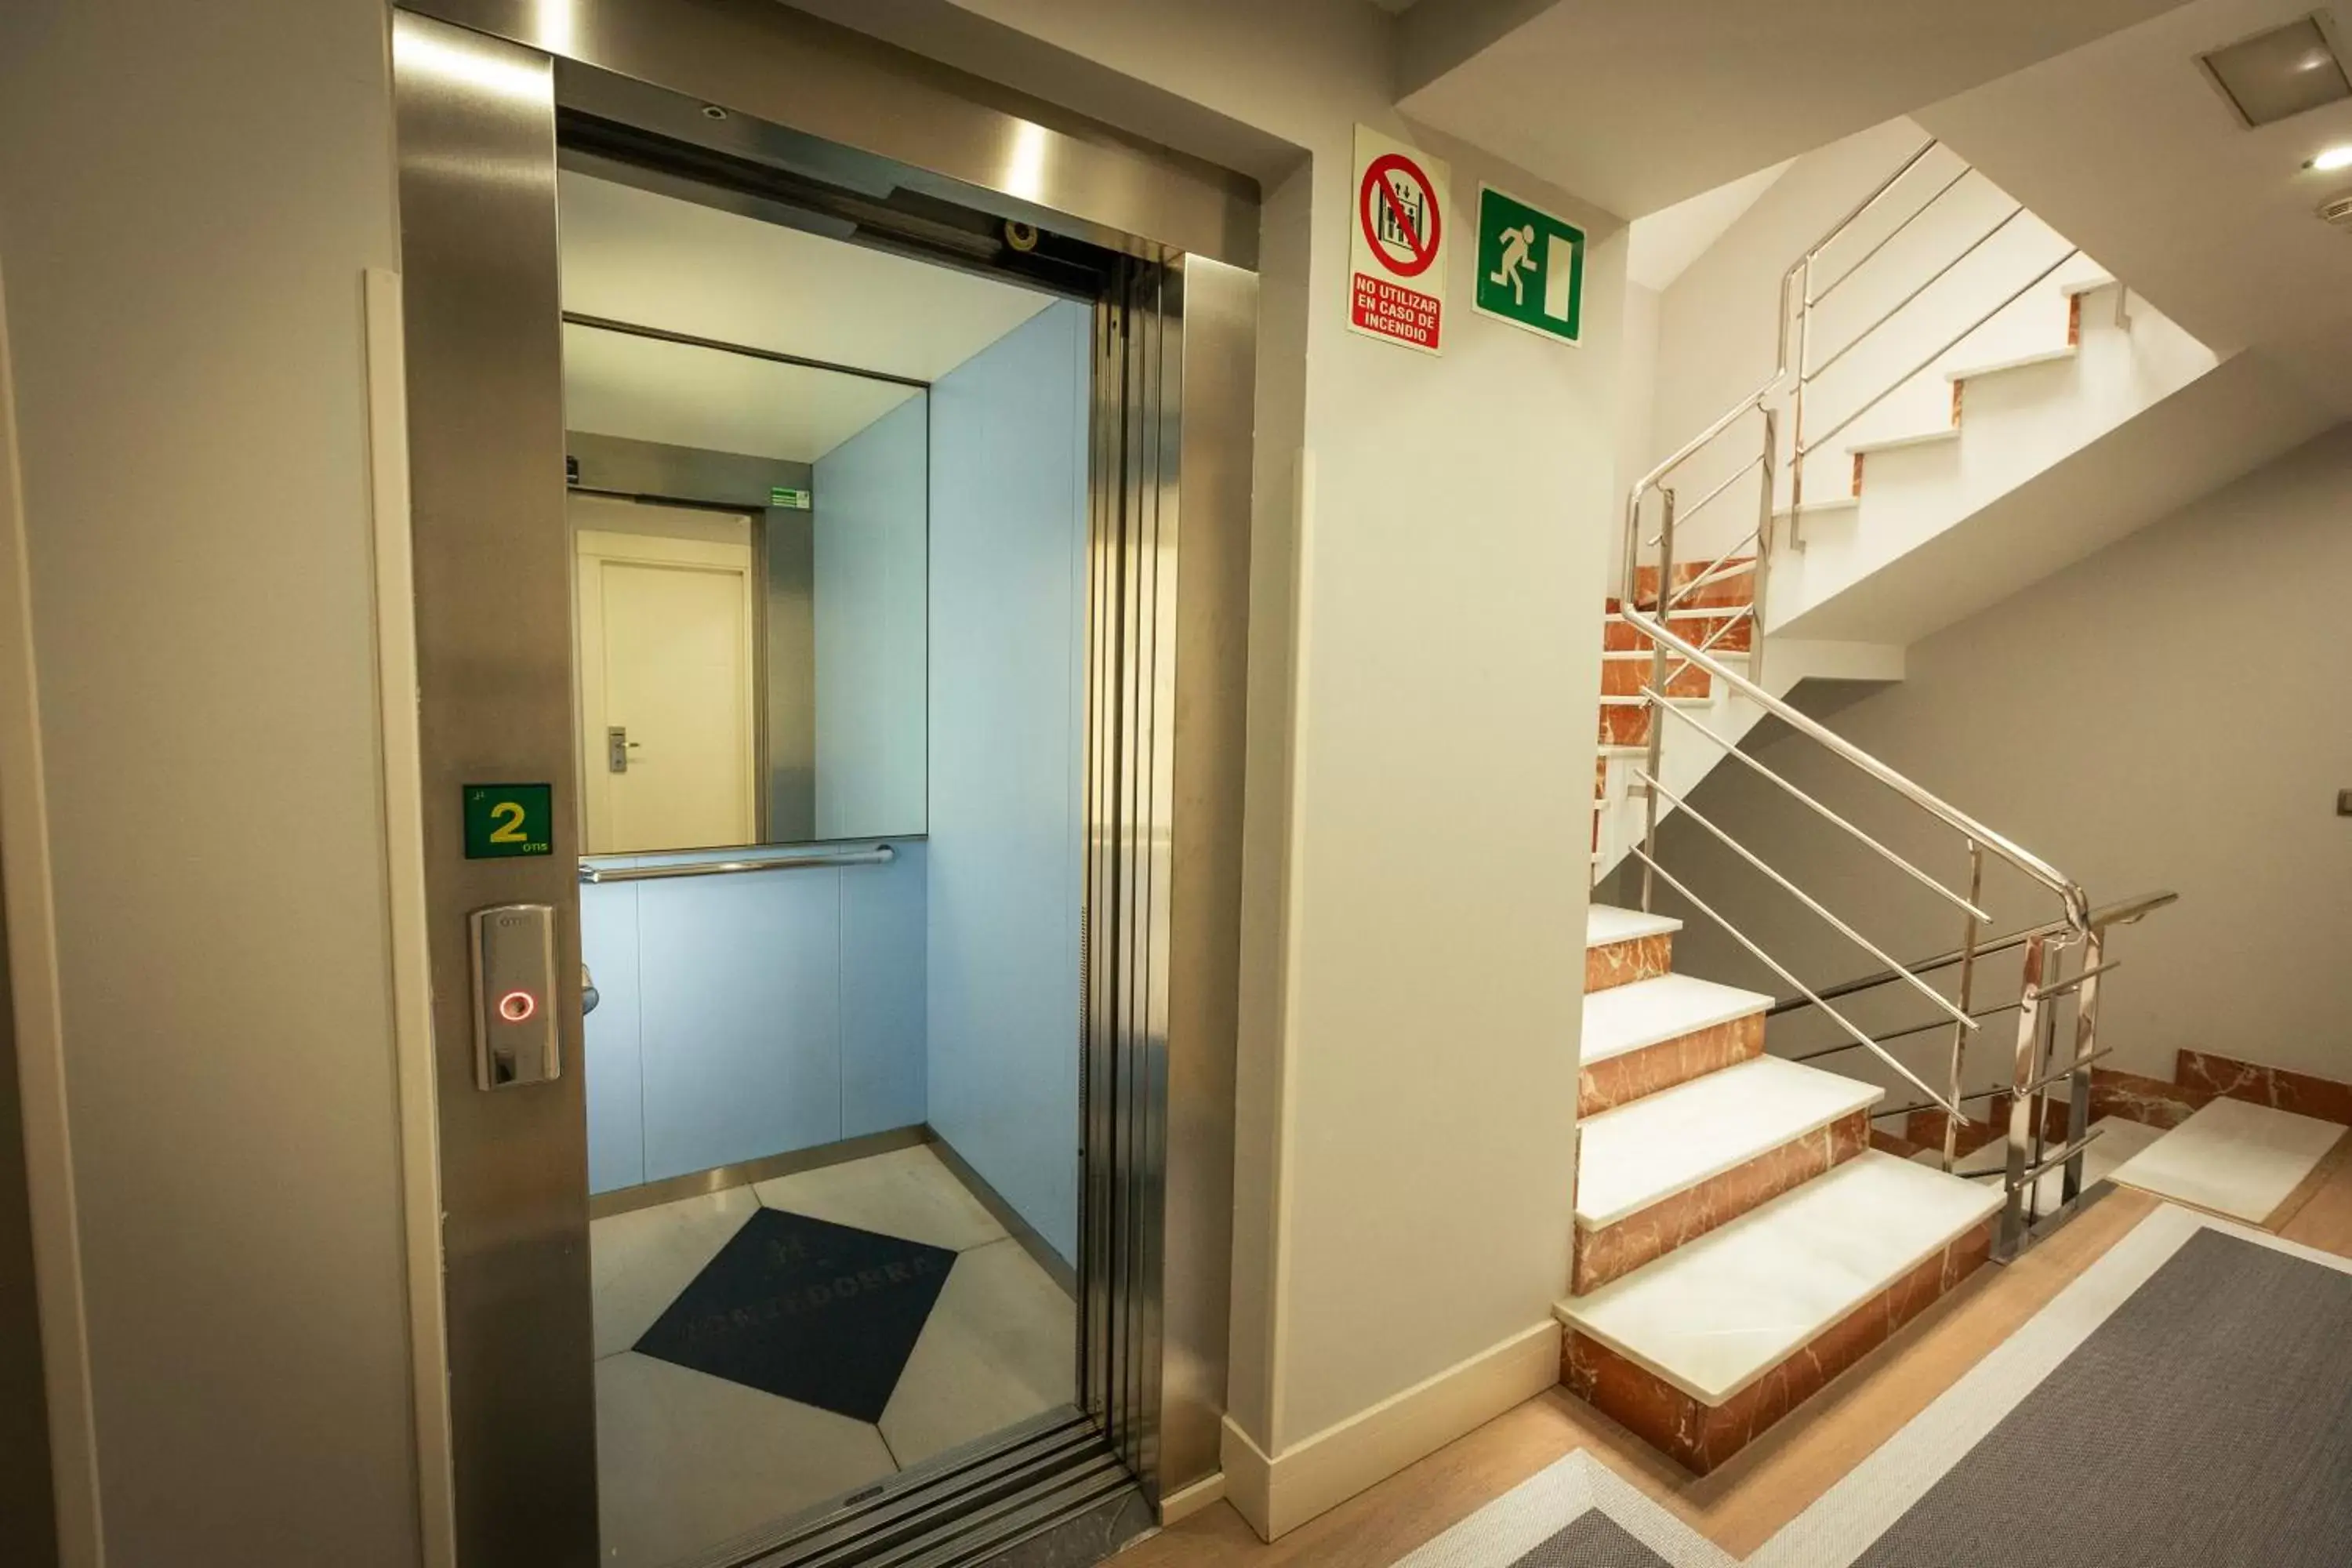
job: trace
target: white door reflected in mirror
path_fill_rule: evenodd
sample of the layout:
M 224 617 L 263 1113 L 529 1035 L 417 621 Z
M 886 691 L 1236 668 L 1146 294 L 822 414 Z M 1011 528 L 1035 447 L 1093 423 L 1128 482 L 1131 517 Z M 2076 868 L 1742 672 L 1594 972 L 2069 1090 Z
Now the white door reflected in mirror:
M 638 507 L 652 532 L 581 529 L 576 532 L 583 758 L 603 758 L 606 765 L 583 769 L 587 851 L 599 854 L 756 841 L 758 835 L 752 557 L 747 517 L 673 508 Z

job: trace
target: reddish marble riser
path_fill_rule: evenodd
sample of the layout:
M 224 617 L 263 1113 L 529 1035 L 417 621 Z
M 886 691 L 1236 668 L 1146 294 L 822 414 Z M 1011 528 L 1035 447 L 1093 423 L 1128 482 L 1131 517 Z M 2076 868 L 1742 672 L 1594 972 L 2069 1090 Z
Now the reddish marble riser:
M 1671 932 L 1661 933 L 1588 948 L 1584 990 L 1589 994 L 1664 975 L 1671 970 Z
M 1606 791 L 1607 769 L 1607 759 L 1603 757 L 1597 757 L 1596 762 L 1594 794 L 1596 800 L 1604 798 Z
M 1751 560 L 1744 557 L 1736 562 L 1724 562 L 1725 572 L 1694 593 L 1685 593 L 1676 602 L 1675 608 L 1733 607 L 1748 605 L 1754 602 L 1754 577 Z M 1656 603 L 1659 582 L 1658 568 L 1653 564 L 1638 568 L 1636 588 L 1640 603 L 1647 607 Z M 1684 589 L 1716 566 L 1712 559 L 1678 563 L 1673 576 L 1678 589 Z
M 1613 1057 L 1582 1068 L 1580 1079 L 1580 1117 L 1591 1116 L 1762 1054 L 1764 1047 L 1764 1016 L 1756 1014 Z
M 1573 1329 L 1564 1337 L 1562 1381 L 1568 1389 L 1697 1474 L 1705 1474 L 1720 1466 L 1968 1278 L 1989 1257 L 1991 1231 L 1990 1221 L 1973 1227 L 1814 1339 L 1777 1367 L 1720 1406 L 1712 1408 Z
M 2193 1083 L 2177 1083 L 2096 1067 L 2093 1068 L 2087 1122 L 2110 1117 L 2166 1129 L 2175 1128 L 2221 1094 L 2216 1089 Z M 2045 1142 L 2066 1138 L 2069 1109 L 2061 1085 L 2044 1100 L 2042 1134 Z M 2010 1096 L 2005 1092 L 1993 1096 L 1987 1106 L 1987 1119 L 2000 1136 L 2007 1133 Z
M 1706 647 L 1732 617 L 1695 616 L 1676 618 L 1671 626 L 1675 635 L 1695 645 Z M 1623 621 L 1612 619 L 1604 624 L 1604 649 L 1611 651 L 1645 650 L 1652 646 L 1649 638 Z M 1713 652 L 1745 652 L 1752 650 L 1753 621 L 1741 616 L 1735 626 L 1712 644 Z
M 2167 1129 L 2176 1127 L 2218 1096 L 2212 1090 L 2095 1067 L 2092 1070 L 2089 1119 L 2092 1122 L 2109 1116 Z
M 1646 705 L 1609 704 L 1600 707 L 1599 741 L 1604 744 L 1643 745 L 1647 743 L 1652 715 Z
M 1869 1132 L 1869 1144 L 1872 1149 L 1906 1159 L 1923 1152 L 1927 1146 L 1916 1143 L 1903 1136 L 1887 1131 L 1874 1125 Z
M 1654 669 L 1651 659 L 1604 659 L 1602 667 L 1601 696 L 1639 696 L 1647 689 Z M 1711 678 L 1705 671 L 1686 663 L 1670 663 L 1666 691 L 1669 696 L 1700 698 L 1707 696 L 1711 687 Z
M 2176 1077 L 2179 1087 L 2214 1096 L 2226 1097 L 2336 1123 L 2352 1125 L 2352 1084 L 2184 1048 L 2178 1052 Z
M 1946 1117 L 1940 1110 L 1912 1110 L 1906 1118 L 1904 1136 L 1913 1144 L 1939 1151 L 1943 1148 Z M 1961 1125 L 1956 1143 L 1956 1153 L 1967 1154 L 1999 1140 L 2004 1135 L 2004 1128 L 1969 1120 Z
M 1704 1235 L 1861 1152 L 1868 1142 L 1868 1113 L 1859 1110 L 1606 1226 L 1578 1231 L 1572 1276 L 1572 1294 L 1584 1295 Z

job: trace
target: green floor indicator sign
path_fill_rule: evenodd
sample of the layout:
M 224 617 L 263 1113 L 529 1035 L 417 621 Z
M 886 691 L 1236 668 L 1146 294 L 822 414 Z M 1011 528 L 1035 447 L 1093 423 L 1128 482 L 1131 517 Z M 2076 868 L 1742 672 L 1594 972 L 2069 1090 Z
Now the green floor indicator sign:
M 1474 303 L 1475 311 L 1572 344 L 1580 341 L 1582 273 L 1587 236 L 1573 224 L 1482 184 L 1477 213 L 1476 284 Z
M 466 858 L 551 855 L 551 786 L 545 783 L 522 784 L 469 784 L 462 786 Z

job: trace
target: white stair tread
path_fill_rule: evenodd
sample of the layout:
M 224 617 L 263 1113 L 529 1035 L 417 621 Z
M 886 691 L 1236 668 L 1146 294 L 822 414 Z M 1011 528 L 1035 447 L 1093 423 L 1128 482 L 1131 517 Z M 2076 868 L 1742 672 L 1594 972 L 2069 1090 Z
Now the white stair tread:
M 1891 437 L 1856 444 L 1849 448 L 1850 454 L 1858 456 L 1924 446 L 1949 443 L 1958 439 L 1959 430 L 1955 426 L 1906 436 Z
M 1748 1060 L 1647 1096 L 1580 1122 L 1576 1221 L 1582 1229 L 1603 1227 L 1882 1100 L 1884 1089 L 1769 1056 Z
M 1724 1404 L 1804 1344 L 2000 1207 L 2000 1193 L 1882 1152 L 1870 1151 L 1593 1292 L 1558 1304 L 1559 1321 L 1587 1334 L 1709 1406 Z
M 1605 660 L 1629 661 L 1633 660 L 1650 661 L 1654 655 L 1648 649 L 1605 650 L 1602 656 Z M 1749 658 L 1748 650 L 1727 650 L 1717 648 L 1706 650 L 1710 658 L 1725 662 L 1743 660 Z M 1669 664 L 1681 664 L 1688 662 L 1683 657 L 1669 650 Z M 1746 609 L 1748 605 L 1731 607 L 1737 609 Z
M 1799 510 L 1804 515 L 1810 516 L 1827 512 L 1857 509 L 1860 504 L 1860 498 L 1849 495 L 1826 500 L 1806 500 Z M 1790 515 L 1789 508 L 1777 508 L 1773 515 L 1777 519 L 1786 519 Z
M 1655 935 L 1670 934 L 1682 929 L 1684 922 L 1676 918 L 1594 903 L 1588 908 L 1587 949 Z
M 2215 1100 L 2107 1173 L 2111 1181 L 2258 1224 L 2284 1201 L 2347 1131 L 2343 1125 L 2226 1098 Z
M 2074 346 L 2069 346 L 2035 353 L 1991 363 L 1954 368 L 1947 371 L 1944 378 L 1948 382 L 1960 382 L 2007 371 L 2075 358 L 2080 351 Z
M 1601 696 L 1599 702 L 1605 707 L 1636 707 L 1645 705 L 1650 700 L 1643 696 Z M 1713 698 L 1696 696 L 1670 696 L 1666 700 L 1678 707 L 1703 707 L 1711 704 Z
M 1668 974 L 1588 994 L 1583 1000 L 1580 1060 L 1587 1066 L 1640 1048 L 1761 1011 L 1772 1005 L 1773 997 L 1684 974 Z
M 2095 277 L 2079 278 L 2062 284 L 2059 291 L 2062 297 L 2068 297 L 2089 294 L 2103 289 L 2116 286 L 2118 280 L 2112 276 L 2102 274 Z

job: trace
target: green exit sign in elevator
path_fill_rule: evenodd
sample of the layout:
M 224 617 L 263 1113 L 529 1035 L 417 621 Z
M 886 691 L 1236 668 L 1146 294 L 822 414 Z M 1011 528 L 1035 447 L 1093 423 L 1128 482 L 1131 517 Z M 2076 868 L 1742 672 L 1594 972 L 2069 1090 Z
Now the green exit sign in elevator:
M 462 786 L 465 855 L 467 859 L 551 855 L 552 823 L 551 785 L 545 783 L 524 784 L 469 784 Z

